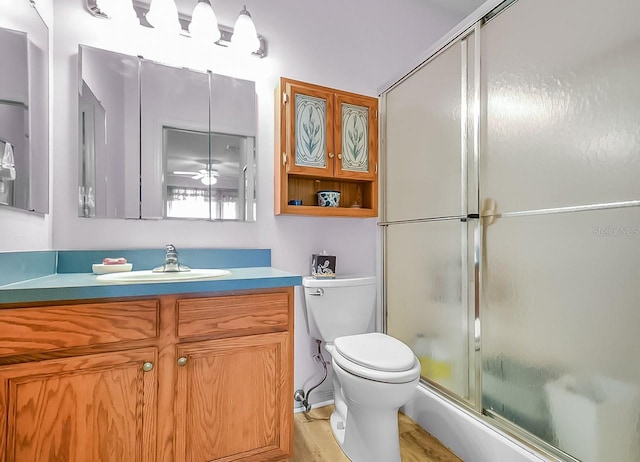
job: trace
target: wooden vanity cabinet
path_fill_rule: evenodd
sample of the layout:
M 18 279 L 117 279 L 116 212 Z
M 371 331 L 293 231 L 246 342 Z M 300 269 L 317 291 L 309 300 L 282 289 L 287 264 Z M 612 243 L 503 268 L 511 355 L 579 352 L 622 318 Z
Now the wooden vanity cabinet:
M 0 410 L 4 418 L 0 423 L 2 440 L 0 461 L 76 461 L 155 462 L 155 445 L 157 401 L 156 397 L 157 377 L 155 369 L 144 372 L 145 363 L 155 364 L 157 351 L 152 348 L 29 362 L 0 368 L 0 380 L 3 386 L 0 392 Z
M 178 356 L 187 362 L 178 372 L 175 407 L 176 413 L 176 460 L 195 461 L 258 460 L 283 460 L 289 453 L 290 440 L 288 427 L 292 411 L 289 407 L 290 395 L 286 380 L 287 344 L 287 333 L 274 333 L 185 344 L 178 347 Z
M 0 462 L 107 461 L 121 462 L 278 461 L 286 459 L 292 453 L 293 413 L 291 397 L 293 392 L 293 356 L 292 351 L 293 287 L 250 291 L 159 297 L 151 299 L 125 299 L 92 303 L 71 302 L 50 306 L 0 306 Z
M 376 217 L 378 213 L 378 99 L 371 97 L 289 79 L 282 78 L 275 92 L 276 109 L 275 120 L 275 213 L 326 216 L 364 217 Z M 340 207 L 318 207 L 316 193 L 321 190 L 336 190 L 341 192 Z M 302 200 L 302 205 L 289 205 L 289 200 Z
M 291 289 L 251 295 L 231 295 L 211 298 L 181 299 L 177 301 L 177 334 L 179 338 L 176 352 L 177 376 L 175 407 L 175 446 L 176 461 L 278 461 L 286 459 L 292 452 L 293 411 L 291 398 L 293 391 L 292 334 L 293 293 Z
M 157 406 L 157 345 L 159 305 L 157 300 L 131 301 L 6 308 L 0 307 L 0 365 L 0 404 L 0 462 L 35 461 L 117 461 L 152 462 L 156 460 L 155 445 Z

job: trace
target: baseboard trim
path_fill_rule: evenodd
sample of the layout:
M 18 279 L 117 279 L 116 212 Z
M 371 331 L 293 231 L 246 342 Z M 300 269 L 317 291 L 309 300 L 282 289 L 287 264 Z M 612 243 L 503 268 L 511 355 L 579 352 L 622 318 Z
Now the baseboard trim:
M 312 403 L 312 410 L 316 408 L 334 404 L 334 399 L 329 399 L 331 400 L 321 401 L 323 402 Z M 294 413 L 296 413 L 303 412 L 303 408 L 299 402 L 295 402 L 294 407 Z

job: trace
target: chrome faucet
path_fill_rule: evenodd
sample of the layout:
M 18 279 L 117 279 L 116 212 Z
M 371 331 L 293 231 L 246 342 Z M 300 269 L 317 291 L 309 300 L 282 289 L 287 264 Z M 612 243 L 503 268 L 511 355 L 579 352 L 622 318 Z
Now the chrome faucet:
M 165 264 L 161 266 L 157 267 L 152 270 L 154 272 L 179 272 L 190 271 L 189 266 L 181 265 L 178 260 L 178 252 L 173 244 L 166 245 L 166 249 Z

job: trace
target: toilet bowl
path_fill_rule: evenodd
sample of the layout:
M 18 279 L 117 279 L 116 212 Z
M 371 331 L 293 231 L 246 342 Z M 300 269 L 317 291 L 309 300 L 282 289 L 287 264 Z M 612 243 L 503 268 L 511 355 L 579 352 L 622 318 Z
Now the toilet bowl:
M 410 348 L 399 340 L 379 332 L 369 332 L 375 311 L 376 277 L 339 277 L 328 281 L 305 277 L 303 281 L 308 330 L 311 336 L 324 342 L 325 349 L 331 356 L 335 409 L 330 418 L 332 431 L 336 440 L 346 455 L 354 462 L 401 462 L 400 456 L 397 412 L 416 392 L 420 376 L 420 363 Z
M 400 456 L 397 413 L 400 406 L 404 405 L 414 394 L 420 378 L 420 362 L 408 347 L 400 341 L 381 333 L 370 333 L 337 338 L 334 344 L 327 347 L 332 359 L 335 410 L 330 419 L 333 434 L 344 452 L 354 462 L 401 462 Z

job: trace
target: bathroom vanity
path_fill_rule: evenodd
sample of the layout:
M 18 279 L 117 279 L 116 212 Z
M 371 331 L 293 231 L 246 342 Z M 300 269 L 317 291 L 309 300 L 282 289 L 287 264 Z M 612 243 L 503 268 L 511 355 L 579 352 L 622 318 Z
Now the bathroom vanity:
M 299 284 L 300 277 L 268 267 L 232 268 L 230 277 L 189 282 L 101 285 L 92 274 L 56 274 L 0 287 L 0 460 L 131 461 L 280 461 L 291 455 L 293 440 L 293 286 Z

